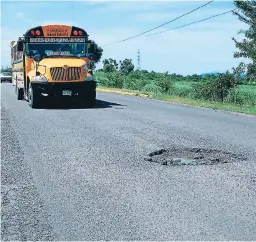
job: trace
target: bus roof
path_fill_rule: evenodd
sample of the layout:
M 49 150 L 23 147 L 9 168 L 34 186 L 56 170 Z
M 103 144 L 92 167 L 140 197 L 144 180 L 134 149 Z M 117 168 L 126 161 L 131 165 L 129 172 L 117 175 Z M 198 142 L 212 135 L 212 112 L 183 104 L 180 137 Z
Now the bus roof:
M 83 29 L 79 27 L 70 25 L 54 24 L 50 24 L 52 25 L 47 25 L 37 26 L 30 29 L 24 34 L 24 37 L 84 37 L 88 38 L 88 36 L 87 32 Z M 32 33 L 33 30 L 38 33 L 36 36 L 33 36 Z M 80 33 L 79 34 L 74 34 L 74 32 Z

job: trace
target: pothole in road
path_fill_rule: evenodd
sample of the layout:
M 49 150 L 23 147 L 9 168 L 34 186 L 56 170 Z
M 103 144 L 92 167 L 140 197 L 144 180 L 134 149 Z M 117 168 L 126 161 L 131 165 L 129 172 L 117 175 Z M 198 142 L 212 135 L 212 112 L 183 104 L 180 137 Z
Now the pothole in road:
M 170 149 L 163 149 L 152 152 L 145 158 L 146 161 L 158 163 L 162 165 L 178 166 L 187 165 L 211 165 L 224 163 L 228 163 L 246 160 L 247 158 L 239 154 L 234 154 L 229 152 L 225 152 L 220 150 L 216 150 L 197 148 L 172 148 Z

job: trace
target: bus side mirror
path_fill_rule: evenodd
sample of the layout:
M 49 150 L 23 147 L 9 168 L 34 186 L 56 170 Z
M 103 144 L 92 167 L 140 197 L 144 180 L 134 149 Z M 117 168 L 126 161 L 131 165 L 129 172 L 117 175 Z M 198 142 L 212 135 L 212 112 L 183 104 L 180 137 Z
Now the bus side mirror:
M 39 54 L 38 54 L 33 57 L 36 62 L 40 62 L 42 59 L 41 55 Z
M 96 52 L 96 44 L 92 43 L 89 43 L 88 46 L 88 59 L 94 61 L 98 60 L 97 59 Z
M 98 60 L 97 59 L 97 56 L 93 53 L 89 53 L 88 55 L 88 59 L 94 61 Z
M 17 43 L 17 51 L 23 51 L 23 41 L 21 40 L 20 39 Z

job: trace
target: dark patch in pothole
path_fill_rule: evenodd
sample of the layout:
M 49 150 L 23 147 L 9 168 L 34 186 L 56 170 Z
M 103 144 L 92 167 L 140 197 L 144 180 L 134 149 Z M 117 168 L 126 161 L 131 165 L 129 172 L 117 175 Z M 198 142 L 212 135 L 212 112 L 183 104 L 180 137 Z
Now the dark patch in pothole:
M 248 159 L 240 154 L 235 154 L 214 149 L 192 148 L 172 148 L 167 150 L 163 149 L 152 152 L 145 158 L 146 161 L 160 163 L 158 164 L 165 165 L 177 166 L 186 165 L 210 165 L 235 162 L 246 160 Z

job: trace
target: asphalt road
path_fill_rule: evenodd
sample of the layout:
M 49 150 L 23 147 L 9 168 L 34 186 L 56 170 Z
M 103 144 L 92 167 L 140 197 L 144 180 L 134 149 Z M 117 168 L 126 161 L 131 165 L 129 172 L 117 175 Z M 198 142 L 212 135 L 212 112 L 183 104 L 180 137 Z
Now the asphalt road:
M 97 93 L 97 107 L 93 109 L 31 109 L 26 101 L 19 101 L 15 99 L 14 87 L 5 83 L 1 85 L 2 175 L 2 239 L 53 240 L 256 240 L 256 119 L 251 117 L 229 114 L 219 111 L 187 107 L 134 97 L 107 93 Z M 143 160 L 146 155 L 155 150 L 172 146 L 208 148 L 240 153 L 247 156 L 247 161 L 206 166 L 164 166 Z

